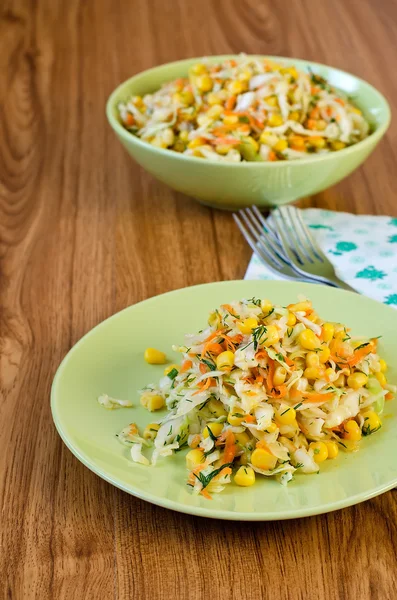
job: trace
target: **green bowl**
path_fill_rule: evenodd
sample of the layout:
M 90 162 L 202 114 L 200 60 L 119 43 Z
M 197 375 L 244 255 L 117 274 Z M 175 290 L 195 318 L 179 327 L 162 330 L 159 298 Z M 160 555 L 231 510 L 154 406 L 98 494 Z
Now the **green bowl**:
M 131 78 L 117 87 L 108 100 L 106 112 L 110 124 L 120 141 L 132 157 L 145 169 L 155 177 L 177 191 L 192 196 L 203 203 L 218 208 L 232 210 L 250 205 L 265 206 L 282 205 L 319 192 L 340 181 L 361 164 L 373 150 L 387 129 L 391 118 L 390 108 L 384 96 L 368 83 L 346 72 L 309 61 L 279 57 L 265 57 L 306 70 L 310 67 L 315 73 L 324 77 L 334 86 L 349 95 L 371 123 L 373 132 L 368 138 L 343 150 L 324 155 L 310 155 L 304 159 L 294 161 L 264 162 L 221 163 L 205 159 L 188 156 L 168 150 L 156 148 L 128 132 L 119 121 L 117 105 L 132 95 L 142 95 L 156 91 L 163 83 L 187 75 L 189 67 L 201 59 L 194 58 L 162 65 L 143 72 Z M 234 55 L 210 57 L 210 62 L 214 63 L 231 58 L 238 58 Z

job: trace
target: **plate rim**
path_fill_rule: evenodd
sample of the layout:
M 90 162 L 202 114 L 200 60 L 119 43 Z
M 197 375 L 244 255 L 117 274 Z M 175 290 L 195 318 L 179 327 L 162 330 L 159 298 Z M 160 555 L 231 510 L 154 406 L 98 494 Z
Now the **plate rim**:
M 178 294 L 180 291 L 215 286 L 226 287 L 233 284 L 247 282 L 257 280 L 224 280 L 183 287 L 150 297 L 128 306 L 101 321 L 82 336 L 67 352 L 57 369 L 51 386 L 50 397 L 51 414 L 57 431 L 65 445 L 82 464 L 102 479 L 126 493 L 155 505 L 181 513 L 208 518 L 237 521 L 250 521 L 254 522 L 286 520 L 314 516 L 328 513 L 361 503 L 389 491 L 397 486 L 397 476 L 388 483 L 378 485 L 367 492 L 356 494 L 338 501 L 311 507 L 294 509 L 290 512 L 282 511 L 271 513 L 265 511 L 254 513 L 244 511 L 232 512 L 227 510 L 206 508 L 201 506 L 191 506 L 166 498 L 162 498 L 149 492 L 141 492 L 136 489 L 132 491 L 129 487 L 108 474 L 74 444 L 69 439 L 61 424 L 57 410 L 57 388 L 63 373 L 70 359 L 84 341 L 107 322 L 118 318 L 124 313 L 134 309 L 137 305 L 150 303 L 160 297 Z M 330 290 L 329 286 L 318 284 L 273 280 L 266 280 L 270 283 L 275 282 L 282 287 L 298 283 L 305 288 L 311 289 L 319 287 Z M 388 311 L 395 314 L 395 310 L 390 307 L 364 295 L 358 294 L 362 298 L 371 303 L 382 306 Z M 336 288 L 332 288 L 334 292 L 344 295 L 354 295 L 356 293 Z

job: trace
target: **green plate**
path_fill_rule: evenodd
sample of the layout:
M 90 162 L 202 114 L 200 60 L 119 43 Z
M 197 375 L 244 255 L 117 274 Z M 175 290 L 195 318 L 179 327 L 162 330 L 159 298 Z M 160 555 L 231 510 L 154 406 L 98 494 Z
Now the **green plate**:
M 258 521 L 295 518 L 328 512 L 361 502 L 397 486 L 397 421 L 395 401 L 387 402 L 381 432 L 362 440 L 359 453 L 351 454 L 340 453 L 337 459 L 325 462 L 319 475 L 298 475 L 286 488 L 274 480 L 258 477 L 254 487 L 243 488 L 230 484 L 210 501 L 200 496 L 193 496 L 186 484 L 185 451 L 160 461 L 154 468 L 132 463 L 125 448 L 116 439 L 116 433 L 132 421 L 142 428 L 154 417 L 140 406 L 137 390 L 147 384 L 155 382 L 163 375 L 164 367 L 145 364 L 143 353 L 146 347 L 153 346 L 166 351 L 170 361 L 176 362 L 179 356 L 171 351 L 172 343 L 182 343 L 184 333 L 195 332 L 205 326 L 209 311 L 223 303 L 254 296 L 271 299 L 275 303 L 283 305 L 294 302 L 300 292 L 311 298 L 318 313 L 327 320 L 343 322 L 352 328 L 353 335 L 381 336 L 379 351 L 389 364 L 388 376 L 391 382 L 397 382 L 397 311 L 363 296 L 319 285 L 273 281 L 233 281 L 195 286 L 158 296 L 130 307 L 103 322 L 82 338 L 67 355 L 58 370 L 53 383 L 51 401 L 54 422 L 64 442 L 80 461 L 102 478 L 128 493 L 158 505 L 185 513 L 215 518 Z M 134 400 L 134 408 L 107 411 L 97 404 L 97 397 L 104 392 L 114 397 Z

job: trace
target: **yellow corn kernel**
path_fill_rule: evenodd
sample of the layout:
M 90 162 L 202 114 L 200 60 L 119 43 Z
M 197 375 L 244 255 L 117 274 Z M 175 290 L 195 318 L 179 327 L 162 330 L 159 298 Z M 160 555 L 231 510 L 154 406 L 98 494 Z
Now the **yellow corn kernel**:
M 205 427 L 203 431 L 203 435 L 204 439 L 208 438 L 210 434 L 208 430 L 210 430 L 214 437 L 218 437 L 221 433 L 223 429 L 223 423 L 219 423 L 215 422 L 216 423 L 210 423 Z
M 238 79 L 242 81 L 248 81 L 251 79 L 252 75 L 251 71 L 248 69 L 238 75 Z
M 280 412 L 277 413 L 276 418 L 277 422 L 281 425 L 290 425 L 294 423 L 295 421 L 296 416 L 296 412 L 294 408 L 290 407 L 290 408 L 285 409 Z
M 147 425 L 143 433 L 143 438 L 149 440 L 154 440 L 160 427 L 160 425 L 156 423 L 152 423 Z
M 380 359 L 379 361 L 380 369 L 381 372 L 386 372 L 388 367 L 388 366 L 385 360 L 384 359 Z
M 273 307 L 272 303 L 268 300 L 266 299 L 261 301 L 261 309 L 263 313 L 265 316 L 269 314 L 271 311 Z
M 239 120 L 237 115 L 225 115 L 223 118 L 223 122 L 225 126 L 235 125 L 239 122 L 237 121 Z
M 276 326 L 273 325 L 269 325 L 265 334 L 265 340 L 262 344 L 266 347 L 268 347 L 278 342 L 279 340 L 279 331 Z
M 320 363 L 324 364 L 329 360 L 331 352 L 329 348 L 327 346 L 323 345 L 321 346 L 321 350 L 318 354 Z
M 268 433 L 273 433 L 277 430 L 277 426 L 276 423 L 272 422 L 266 429 L 265 432 Z
M 324 323 L 322 330 L 322 337 L 325 343 L 326 342 L 330 342 L 332 339 L 334 335 L 335 329 L 333 324 L 331 323 Z
M 364 373 L 360 372 L 355 372 L 348 377 L 347 382 L 348 387 L 352 388 L 352 389 L 356 390 L 366 385 L 368 381 L 368 378 Z
M 190 149 L 194 149 L 205 144 L 205 142 L 202 138 L 198 137 L 196 138 L 195 138 L 189 142 L 187 147 Z
M 184 130 L 179 133 L 179 137 L 181 141 L 186 142 L 188 141 L 189 132 L 186 130 Z
M 339 452 L 338 444 L 334 441 L 326 441 L 325 444 L 327 448 L 328 452 L 328 459 L 332 459 L 336 458 Z
M 291 67 L 289 67 L 281 68 L 280 71 L 282 74 L 286 74 L 291 76 L 292 78 L 297 79 L 298 77 L 298 73 L 295 67 L 293 66 Z
M 383 388 L 387 384 L 387 380 L 383 372 L 380 371 L 380 372 L 375 373 L 375 376 Z
M 240 94 L 248 89 L 248 85 L 247 81 L 241 80 L 233 80 L 235 81 L 231 81 L 228 85 L 228 90 L 234 95 Z
M 200 63 L 196 63 L 196 64 L 190 67 L 189 72 L 190 74 L 195 75 L 201 75 L 207 72 L 207 68 L 204 64 Z
M 161 395 L 157 394 L 143 393 L 140 399 L 141 405 L 151 412 L 158 410 L 164 407 L 165 403 L 164 399 Z
M 382 426 L 381 420 L 377 413 L 372 410 L 368 410 L 361 415 L 364 419 L 364 422 L 362 430 L 365 435 L 368 435 L 375 432 L 377 430 Z
M 318 149 L 323 149 L 326 145 L 326 141 L 323 137 L 319 137 L 314 136 L 310 137 L 310 145 L 313 146 Z
M 191 450 L 187 453 L 186 458 L 186 465 L 189 470 L 192 470 L 200 464 L 204 462 L 205 459 L 203 450 L 197 448 L 192 450 Z
M 249 435 L 244 431 L 245 432 L 237 433 L 235 435 L 236 440 L 241 446 L 245 446 L 250 440 L 251 439 Z
M 207 111 L 206 115 L 211 118 L 216 119 L 220 116 L 223 110 L 221 106 L 219 105 L 214 105 Z
M 312 367 L 319 367 L 320 361 L 318 353 L 311 351 L 309 351 L 306 355 L 305 359 L 307 367 L 311 368 Z
M 352 420 L 348 420 L 344 425 L 344 431 L 343 438 L 352 441 L 359 441 L 361 438 L 361 431 L 359 426 L 356 421 Z
M 277 144 L 278 139 L 276 135 L 267 131 L 263 131 L 261 134 L 259 139 L 260 143 L 270 146 L 273 146 L 276 142 Z
M 300 120 L 300 115 L 299 111 L 293 111 L 289 113 L 289 120 L 291 120 L 296 121 L 296 122 Z
M 211 106 L 221 105 L 222 104 L 222 100 L 220 96 L 218 94 L 214 93 L 210 93 L 209 95 L 208 93 L 207 100 L 208 104 Z
M 321 346 L 321 342 L 311 329 L 304 329 L 299 335 L 299 342 L 303 348 L 310 350 L 314 350 Z
M 288 306 L 288 309 L 292 312 L 304 312 L 311 311 L 312 309 L 312 304 L 310 301 L 306 300 L 301 302 L 295 303 Z
M 176 104 L 183 104 L 181 93 L 177 92 L 172 95 L 172 101 Z
M 252 330 L 258 327 L 258 322 L 256 318 L 251 317 L 251 318 L 244 319 L 243 321 L 237 323 L 238 329 L 244 334 L 250 334 Z
M 179 139 L 177 140 L 176 140 L 172 146 L 172 149 L 177 152 L 184 152 L 186 148 L 186 144 L 182 141 Z
M 281 152 L 285 150 L 288 146 L 288 144 L 286 140 L 284 139 L 280 139 L 273 147 L 274 150 L 277 151 Z
M 211 91 L 213 86 L 213 81 L 209 75 L 207 74 L 203 74 L 198 77 L 197 80 L 196 84 L 199 91 L 204 93 L 207 92 Z
M 297 320 L 295 315 L 293 313 L 289 312 L 288 314 L 287 321 L 287 326 L 292 327 L 296 324 Z
M 338 376 L 338 377 L 333 383 L 335 387 L 341 388 L 345 386 L 345 376 L 343 373 Z
M 194 103 L 195 97 L 194 99 L 194 95 L 191 90 L 186 90 L 180 93 L 182 103 L 186 105 L 190 105 Z
M 144 353 L 144 358 L 147 363 L 152 364 L 165 364 L 166 362 L 166 357 L 165 353 L 153 348 L 147 348 Z
M 164 375 L 168 375 L 171 371 L 175 369 L 179 372 L 180 366 L 176 364 L 171 364 L 171 365 L 166 367 L 164 370 Z
M 249 144 L 248 148 L 252 147 L 251 148 L 255 153 L 258 152 L 259 146 L 258 142 L 251 136 L 247 136 L 242 139 L 243 144 Z
M 276 107 L 278 106 L 278 101 L 277 96 L 273 95 L 266 97 L 264 100 L 269 106 Z
M 275 386 L 279 386 L 283 384 L 286 378 L 287 371 L 286 370 L 283 366 L 277 366 L 275 370 L 273 379 L 273 383 Z
M 282 125 L 283 124 L 283 120 L 281 115 L 280 114 L 272 113 L 269 118 L 268 121 L 268 126 L 273 127 L 277 127 Z
M 346 144 L 345 143 L 338 140 L 335 140 L 331 141 L 331 147 L 334 151 L 338 151 L 345 148 L 346 146 Z
M 238 485 L 244 487 L 248 487 L 254 485 L 255 481 L 255 471 L 251 467 L 247 466 L 241 466 L 238 470 L 234 477 L 234 482 Z
M 304 371 L 304 377 L 305 377 L 309 380 L 319 379 L 321 376 L 321 372 L 319 367 L 307 367 Z
M 226 144 L 220 144 L 215 147 L 215 150 L 218 154 L 223 155 L 227 155 L 231 148 L 230 145 Z
M 226 416 L 227 413 L 222 402 L 220 400 L 212 399 L 211 399 L 206 405 L 212 415 L 216 418 L 218 418 L 222 416 Z
M 208 319 L 208 323 L 211 327 L 215 327 L 218 328 L 218 327 L 221 323 L 221 319 L 220 315 L 218 311 L 215 311 L 211 313 Z
M 263 470 L 270 470 L 274 468 L 277 462 L 277 458 L 265 449 L 261 448 L 256 448 L 252 453 L 251 457 L 251 461 L 252 465 Z
M 355 107 L 352 107 L 351 110 L 353 112 L 360 115 L 362 114 L 362 111 L 359 109 Z
M 300 151 L 305 151 L 306 149 L 305 143 L 305 139 L 302 137 L 298 135 L 291 135 L 289 138 L 289 145 L 294 149 Z
M 323 442 L 312 442 L 309 446 L 309 447 L 313 452 L 313 458 L 316 463 L 320 463 L 324 461 L 328 458 L 328 450 L 327 445 Z
M 245 419 L 245 414 L 241 413 L 240 413 L 238 409 L 236 409 L 229 413 L 227 419 L 230 425 L 235 426 L 240 426 L 241 424 Z
M 336 374 L 335 370 L 330 367 L 325 370 L 325 376 L 328 381 L 334 381 Z
M 230 371 L 234 363 L 234 353 L 230 351 L 224 351 L 217 356 L 216 361 L 216 366 L 218 370 L 225 371 Z

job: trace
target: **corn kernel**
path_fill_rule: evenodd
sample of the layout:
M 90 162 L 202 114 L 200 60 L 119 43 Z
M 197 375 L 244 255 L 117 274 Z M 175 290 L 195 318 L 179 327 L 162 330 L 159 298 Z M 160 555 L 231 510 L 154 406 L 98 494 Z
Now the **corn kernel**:
M 231 426 L 240 426 L 241 424 L 245 419 L 245 414 L 240 413 L 237 409 L 236 411 L 230 412 L 228 415 L 227 420 Z
M 268 126 L 273 127 L 278 127 L 282 125 L 283 124 L 283 120 L 281 115 L 280 114 L 272 113 L 269 118 L 268 121 Z
M 304 349 L 313 350 L 321 346 L 321 342 L 311 329 L 304 329 L 299 335 L 299 342 Z
M 181 141 L 186 142 L 188 141 L 189 132 L 186 130 L 184 130 L 179 133 L 179 137 Z
M 380 359 L 379 361 L 380 369 L 381 372 L 386 372 L 388 367 L 388 366 L 385 360 L 384 359 Z
M 164 407 L 165 401 L 162 396 L 158 394 L 153 394 L 145 393 L 141 395 L 140 401 L 141 405 L 151 412 L 158 410 Z
M 223 110 L 221 106 L 219 104 L 211 107 L 206 113 L 208 117 L 216 119 L 220 116 Z
M 316 352 L 310 351 L 306 354 L 305 358 L 307 367 L 319 367 L 320 361 L 319 356 Z
M 265 449 L 261 448 L 256 448 L 252 453 L 251 457 L 251 461 L 252 465 L 263 470 L 270 470 L 274 468 L 277 462 L 277 458 Z
M 189 72 L 190 73 L 193 75 L 201 75 L 207 72 L 207 68 L 204 64 L 200 63 L 196 63 L 196 64 L 190 67 Z
M 268 325 L 270 326 L 267 326 L 267 330 L 265 336 L 266 336 L 265 340 L 263 344 L 266 348 L 278 342 L 279 340 L 279 331 L 276 326 L 272 325 Z
M 331 147 L 334 151 L 338 151 L 345 148 L 346 146 L 346 144 L 345 143 L 338 140 L 335 140 L 331 141 Z
M 294 423 L 295 421 L 296 416 L 296 412 L 294 408 L 290 407 L 291 408 L 284 409 L 281 413 L 277 412 L 276 418 L 277 422 L 281 425 L 290 425 Z
M 273 147 L 274 150 L 280 152 L 284 151 L 288 146 L 288 144 L 286 140 L 284 139 L 280 139 Z
M 311 311 L 312 309 L 312 304 L 310 301 L 306 300 L 307 301 L 304 301 L 289 305 L 288 308 L 291 312 L 304 312 Z
M 235 125 L 237 124 L 239 120 L 237 115 L 226 115 L 223 117 L 223 121 L 224 125 L 228 126 L 231 125 Z
M 345 386 L 345 376 L 342 372 L 338 377 L 333 383 L 335 387 L 341 388 Z
M 313 146 L 318 149 L 322 149 L 325 147 L 326 143 L 325 139 L 323 137 L 319 137 L 313 136 L 310 139 L 310 145 Z
M 333 339 L 335 329 L 333 324 L 331 323 L 324 323 L 322 330 L 322 338 L 325 342 L 329 342 Z
M 223 155 L 227 155 L 231 148 L 230 145 L 226 144 L 218 144 L 215 148 L 215 150 L 218 154 Z
M 375 376 L 383 388 L 387 384 L 387 380 L 383 372 L 380 371 L 380 372 L 375 373 Z
M 295 315 L 293 313 L 289 312 L 288 314 L 287 321 L 287 326 L 292 327 L 296 324 L 297 320 Z
M 273 307 L 272 303 L 268 300 L 266 299 L 261 302 L 261 309 L 263 313 L 265 316 L 269 314 L 271 311 Z
M 236 95 L 240 94 L 248 89 L 248 85 L 247 81 L 241 80 L 235 80 L 230 82 L 228 86 L 228 90 L 234 95 Z
M 209 75 L 205 74 L 203 74 L 197 78 L 197 82 L 196 83 L 197 87 L 200 92 L 208 92 L 212 90 L 213 85 L 213 81 Z
M 214 437 L 218 437 L 221 433 L 223 429 L 223 423 L 219 423 L 215 422 L 216 423 L 210 423 L 205 427 L 203 431 L 203 435 L 204 439 L 208 438 L 210 434 L 209 435 L 209 430 L 210 430 Z
M 295 67 L 293 66 L 291 67 L 289 67 L 281 68 L 280 71 L 282 74 L 290 75 L 293 79 L 297 79 L 298 77 L 298 73 Z
M 238 485 L 244 487 L 248 487 L 254 485 L 255 481 L 255 471 L 251 467 L 247 466 L 241 466 L 238 470 L 234 477 L 234 482 Z
M 368 378 L 364 373 L 360 372 L 355 372 L 348 377 L 347 382 L 348 387 L 352 388 L 352 389 L 356 390 L 366 385 L 368 381 Z
M 205 144 L 205 140 L 199 137 L 195 138 L 189 142 L 187 147 L 190 149 L 194 149 L 199 147 Z
M 241 446 L 245 446 L 250 440 L 250 436 L 244 431 L 245 432 L 237 433 L 236 432 L 235 436 L 237 443 L 241 445 Z
M 316 130 L 319 131 L 323 131 L 325 130 L 327 126 L 327 122 L 325 120 L 321 119 L 318 119 L 316 123 Z M 325 139 L 324 141 L 324 146 L 325 144 Z M 324 138 L 319 138 L 322 139 Z
M 332 381 L 333 382 L 336 378 L 336 374 L 335 370 L 330 367 L 325 370 L 325 376 L 328 381 Z
M 363 434 L 366 435 L 373 433 L 381 427 L 382 423 L 380 418 L 377 413 L 372 410 L 368 410 L 361 415 L 364 419 L 364 422 L 362 430 Z
M 321 372 L 319 368 L 320 367 L 307 367 L 304 371 L 304 378 L 305 376 L 308 380 L 312 380 L 319 379 L 321 376 Z
M 211 93 L 207 95 L 207 101 L 210 106 L 222 105 L 222 100 L 218 93 Z
M 299 111 L 293 111 L 291 112 L 290 113 L 288 119 L 289 117 L 289 120 L 297 121 L 296 122 L 300 120 L 300 115 Z
M 329 348 L 327 346 L 323 345 L 321 350 L 318 354 L 320 363 L 324 364 L 329 360 L 331 352 Z
M 277 429 L 278 428 L 276 424 L 277 423 L 271 422 L 267 428 L 265 429 L 265 433 L 274 433 Z
M 273 107 L 277 107 L 278 105 L 278 100 L 277 96 L 273 95 L 267 97 L 263 100 L 270 106 Z
M 143 438 L 149 440 L 154 440 L 160 427 L 160 425 L 156 423 L 152 423 L 147 425 L 143 433 Z
M 286 378 L 287 373 L 286 369 L 282 366 L 277 366 L 274 373 L 273 379 L 273 383 L 275 386 L 279 386 L 283 384 Z
M 169 374 L 170 373 L 175 369 L 179 372 L 180 366 L 176 364 L 171 364 L 171 365 L 166 367 L 164 370 L 164 374 L 165 376 Z
M 334 441 L 326 441 L 325 444 L 327 448 L 328 452 L 328 459 L 332 459 L 336 458 L 339 452 L 338 444 Z
M 194 103 L 195 97 L 194 99 L 194 95 L 191 90 L 186 90 L 180 93 L 182 103 L 186 105 L 190 105 Z
M 257 319 L 252 317 L 253 318 L 248 318 L 242 321 L 237 323 L 238 329 L 244 334 L 250 334 L 252 330 L 256 328 L 258 326 L 258 322 Z
M 305 140 L 303 137 L 296 135 L 291 135 L 289 138 L 289 143 L 290 147 L 296 150 L 301 151 L 305 151 L 306 147 L 305 144 Z
M 230 371 L 234 363 L 234 353 L 230 351 L 224 351 L 219 354 L 216 359 L 216 366 L 218 370 L 225 371 Z
M 218 311 L 215 311 L 211 313 L 208 319 L 208 323 L 211 327 L 215 327 L 218 328 L 218 327 L 221 323 L 221 319 L 220 315 Z
M 343 437 L 348 440 L 353 441 L 359 441 L 361 438 L 361 431 L 359 426 L 356 421 L 352 420 L 348 420 L 344 425 L 344 432 Z
M 165 353 L 153 348 L 147 348 L 144 353 L 144 358 L 147 363 L 152 364 L 165 364 L 166 362 L 166 357 Z
M 216 418 L 218 418 L 222 416 L 226 416 L 227 413 L 222 402 L 218 400 L 212 398 L 206 405 L 212 415 Z
M 189 451 L 186 456 L 186 465 L 189 470 L 192 470 L 202 463 L 203 463 L 205 459 L 203 450 L 197 448 Z
M 313 458 L 316 463 L 320 463 L 324 461 L 328 458 L 328 450 L 327 445 L 323 442 L 312 442 L 309 446 L 309 447 L 313 452 Z

